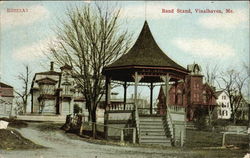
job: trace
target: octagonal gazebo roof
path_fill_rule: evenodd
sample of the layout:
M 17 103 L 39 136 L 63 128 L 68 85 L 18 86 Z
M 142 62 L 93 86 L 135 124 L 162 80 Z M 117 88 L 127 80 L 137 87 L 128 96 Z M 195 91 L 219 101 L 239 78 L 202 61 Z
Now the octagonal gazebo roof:
M 144 25 L 135 43 L 131 49 L 117 60 L 103 69 L 103 73 L 107 75 L 107 74 L 111 75 L 113 79 L 125 81 L 125 80 L 130 81 L 132 77 L 126 76 L 128 77 L 124 76 L 127 75 L 131 74 L 135 71 L 137 71 L 143 69 L 154 70 L 154 72 L 160 72 L 155 70 L 162 70 L 161 72 L 169 72 L 173 74 L 177 74 L 180 76 L 185 76 L 188 72 L 187 70 L 175 62 L 164 53 L 159 47 L 154 39 L 149 27 L 147 21 L 145 21 Z

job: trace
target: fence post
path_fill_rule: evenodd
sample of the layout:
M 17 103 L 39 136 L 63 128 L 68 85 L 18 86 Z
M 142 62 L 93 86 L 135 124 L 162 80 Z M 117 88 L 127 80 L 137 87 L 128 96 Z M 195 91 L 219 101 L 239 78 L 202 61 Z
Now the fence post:
M 80 132 L 79 131 L 80 135 L 82 135 L 83 127 L 83 123 L 81 123 Z
M 227 132 L 223 133 L 222 143 L 222 147 L 226 146 L 225 145 L 225 141 L 226 133 Z
M 184 138 L 183 134 L 183 130 L 181 130 L 180 140 L 180 144 L 182 148 L 183 147 L 184 141 L 182 140 L 184 140 L 183 136 Z
M 122 128 L 121 131 L 121 139 L 120 137 L 122 143 L 124 140 L 124 133 Z
M 133 144 L 137 143 L 136 142 L 136 128 L 133 128 Z

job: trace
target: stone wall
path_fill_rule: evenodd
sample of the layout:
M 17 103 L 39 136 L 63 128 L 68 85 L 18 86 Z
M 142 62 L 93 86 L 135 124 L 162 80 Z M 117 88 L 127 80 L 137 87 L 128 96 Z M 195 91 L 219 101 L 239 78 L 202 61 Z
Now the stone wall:
M 130 128 L 135 127 L 134 119 L 134 115 L 132 110 L 126 110 L 128 111 L 117 112 L 113 111 L 105 112 L 104 119 L 104 124 L 108 126 L 105 129 L 106 138 L 109 139 L 120 139 L 121 131 L 122 128 Z M 132 130 L 124 130 L 124 139 L 127 140 L 132 140 Z
M 181 144 L 181 138 L 183 141 L 183 143 L 185 143 L 186 135 L 186 116 L 185 112 L 177 112 L 171 111 L 171 116 L 174 126 L 174 132 L 175 144 L 176 146 L 180 146 Z

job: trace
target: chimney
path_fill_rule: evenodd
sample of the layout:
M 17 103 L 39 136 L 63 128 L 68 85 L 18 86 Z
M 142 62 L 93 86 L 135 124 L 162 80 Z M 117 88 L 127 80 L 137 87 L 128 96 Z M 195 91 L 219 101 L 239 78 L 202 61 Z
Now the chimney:
M 51 62 L 50 65 L 50 71 L 54 71 L 54 62 Z

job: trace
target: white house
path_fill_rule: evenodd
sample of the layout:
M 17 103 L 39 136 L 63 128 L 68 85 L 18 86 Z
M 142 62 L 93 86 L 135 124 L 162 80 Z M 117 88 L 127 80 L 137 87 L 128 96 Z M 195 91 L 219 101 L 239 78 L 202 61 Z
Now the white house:
M 223 91 L 217 91 L 216 93 L 217 99 L 216 101 L 218 105 L 217 109 L 217 113 L 218 119 L 230 119 L 231 115 L 231 110 L 230 101 L 228 95 Z
M 54 71 L 53 61 L 51 62 L 51 66 L 49 71 L 36 73 L 33 79 L 31 87 L 31 113 L 37 113 L 49 115 L 57 115 L 55 114 L 63 115 L 72 114 L 75 106 L 80 107 L 83 111 L 87 111 L 85 101 L 83 94 L 80 91 L 80 87 L 74 81 L 70 74 L 72 67 L 68 65 L 61 66 L 61 71 L 59 72 Z
M 10 116 L 11 115 L 13 100 L 14 97 L 13 92 L 14 91 L 12 86 L 8 85 L 4 83 L 0 82 L 0 117 L 6 116 Z

